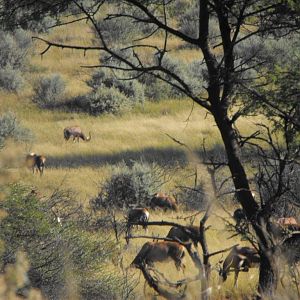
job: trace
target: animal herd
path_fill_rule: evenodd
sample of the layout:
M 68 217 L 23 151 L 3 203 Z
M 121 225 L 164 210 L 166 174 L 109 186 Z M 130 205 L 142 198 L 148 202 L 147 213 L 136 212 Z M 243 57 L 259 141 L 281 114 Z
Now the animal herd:
M 26 154 L 25 163 L 26 167 L 31 170 L 33 171 L 33 175 L 35 171 L 41 175 L 43 175 L 43 174 L 45 167 L 46 157 L 43 155 L 39 155 L 35 153 L 31 153 L 27 155 Z M 64 128 L 63 133 L 63 134 L 65 141 L 68 141 L 71 137 L 73 140 L 73 142 L 79 142 L 79 139 L 82 139 L 84 141 L 90 141 L 91 139 L 91 132 L 89 132 L 89 136 L 87 137 L 83 132 L 79 126 L 71 126 L 73 127 L 68 127 Z
M 180 227 L 174 226 L 173 225 L 166 236 L 166 240 L 158 241 L 146 242 L 133 260 L 130 266 L 139 268 L 142 266 L 148 266 L 152 267 L 155 262 L 165 262 L 169 260 L 173 260 L 178 271 L 181 269 L 184 271 L 185 267 L 183 260 L 185 256 L 185 248 L 189 247 L 193 244 L 196 249 L 201 239 L 199 228 L 198 226 L 184 226 Z M 219 268 L 219 277 L 225 282 L 230 272 L 234 272 L 234 285 L 237 286 L 238 276 L 240 272 L 248 272 L 250 268 L 260 267 L 260 256 L 256 248 L 236 245 L 232 247 L 226 258 L 224 259 L 222 267 Z M 273 223 L 277 226 L 280 226 L 284 229 L 292 230 L 292 235 L 285 239 L 281 248 L 284 252 L 287 259 L 287 263 L 291 265 L 300 261 L 300 232 L 296 231 L 300 229 L 300 226 L 295 218 L 291 217 L 287 218 L 279 218 Z M 134 208 L 128 211 L 127 222 L 127 229 L 132 228 L 134 224 L 141 222 L 144 229 L 147 229 L 147 223 L 151 214 L 147 208 Z M 152 199 L 156 199 L 150 203 L 163 203 L 157 200 L 161 193 L 157 193 Z M 236 216 L 241 213 L 239 211 L 232 216 L 239 222 L 242 220 Z M 162 208 L 172 208 L 167 205 Z M 129 229 L 127 233 L 131 233 Z
M 169 231 L 164 241 L 158 241 L 146 242 L 131 263 L 131 267 L 152 266 L 156 262 L 164 262 L 170 259 L 174 261 L 176 269 L 184 271 L 185 267 L 183 261 L 185 254 L 185 248 L 193 245 L 196 249 L 201 238 L 198 226 L 184 226 L 180 227 L 174 226 Z M 223 281 L 227 279 L 229 272 L 235 272 L 234 284 L 236 287 L 238 278 L 239 272 L 248 272 L 249 268 L 258 267 L 260 264 L 260 257 L 256 248 L 247 247 L 233 246 L 224 261 L 223 265 L 220 269 L 219 274 Z M 294 233 L 283 242 L 288 255 L 288 263 L 292 264 L 300 261 L 300 225 L 293 216 L 288 218 L 280 218 L 272 222 L 270 230 L 274 235 L 282 237 L 287 232 Z M 147 231 L 147 224 L 149 221 L 150 213 L 148 208 L 133 208 L 128 211 L 126 230 L 126 240 L 128 245 L 132 227 L 138 223 L 142 223 L 143 228 Z M 176 199 L 172 196 L 160 192 L 153 195 L 148 206 L 152 209 L 160 208 L 165 211 L 168 210 L 178 211 L 178 205 Z M 25 163 L 27 167 L 34 173 L 40 173 L 42 176 L 45 168 L 46 157 L 35 153 L 31 153 L 26 156 Z M 65 142 L 72 138 L 74 142 L 81 140 L 86 141 L 91 141 L 91 132 L 87 138 L 79 126 L 64 127 L 63 134 Z M 236 222 L 236 226 L 240 226 L 247 219 L 242 209 L 238 209 L 233 213 L 233 218 Z

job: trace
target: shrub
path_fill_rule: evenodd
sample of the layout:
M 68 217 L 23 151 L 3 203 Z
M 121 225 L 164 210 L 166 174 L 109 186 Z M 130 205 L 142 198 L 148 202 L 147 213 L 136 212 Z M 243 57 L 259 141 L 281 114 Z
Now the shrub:
M 130 107 L 132 103 L 125 95 L 121 93 L 114 87 L 110 88 L 103 87 L 96 90 L 86 95 L 78 97 L 75 101 L 74 105 L 81 109 L 95 116 L 100 115 L 106 113 L 111 113 L 115 114 Z
M 122 280 L 117 274 L 107 269 L 107 260 L 115 257 L 118 253 L 116 244 L 106 235 L 100 232 L 94 234 L 83 230 L 81 224 L 82 219 L 88 219 L 81 207 L 74 205 L 75 201 L 67 194 L 55 192 L 49 199 L 39 199 L 35 193 L 18 184 L 11 186 L 11 192 L 1 204 L 1 209 L 6 213 L 0 224 L 0 237 L 5 243 L 5 250 L 1 257 L 4 265 L 15 261 L 17 251 L 21 249 L 26 252 L 30 265 L 28 276 L 33 287 L 39 287 L 48 299 L 64 299 L 69 298 L 67 292 L 71 280 L 72 288 L 76 287 L 78 299 L 86 295 L 91 286 L 96 299 L 102 299 L 102 295 L 108 299 L 117 299 L 120 292 L 120 287 Z M 56 219 L 56 213 L 62 218 L 62 224 L 58 223 Z
M 115 207 L 123 208 L 135 205 L 147 205 L 152 195 L 157 192 L 163 183 L 162 180 L 162 172 L 160 168 L 155 165 L 151 165 L 139 162 L 134 162 L 132 167 L 127 167 L 124 163 L 118 166 L 114 169 L 111 177 L 105 181 L 98 195 L 92 202 L 95 208 L 102 207 L 106 208 Z
M 110 72 L 112 71 L 100 69 L 92 75 L 91 79 L 87 81 L 88 86 L 92 87 L 95 90 L 104 87 L 110 88 L 113 87 L 117 89 L 121 93 L 125 95 L 126 97 L 131 98 L 131 102 L 144 102 L 144 89 L 143 85 L 136 80 L 130 80 L 132 81 L 124 80 L 120 80 L 116 77 L 115 73 Z M 120 72 L 116 73 L 120 77 L 127 77 L 129 74 L 124 74 Z
M 14 70 L 10 68 L 6 68 L 4 69 L 0 69 L 0 87 L 8 91 L 13 92 L 19 91 L 24 85 L 24 80 L 19 70 Z
M 31 40 L 29 36 L 26 32 L 22 30 L 18 30 L 13 33 L 8 33 L 0 30 L 0 88 L 10 91 L 16 91 L 20 89 L 23 85 L 23 79 L 21 73 L 26 61 L 28 51 L 31 45 Z
M 37 81 L 34 86 L 34 90 L 35 94 L 34 93 L 33 101 L 38 104 L 39 107 L 45 108 L 54 107 L 58 105 L 61 101 L 65 91 L 65 82 L 59 74 L 53 74 L 48 77 L 44 77 Z
M 31 45 L 31 41 L 30 37 L 26 32 L 22 30 L 18 30 L 13 33 L 8 33 L 0 30 L 0 68 L 5 68 L 9 67 L 13 69 L 21 69 L 26 61 L 26 55 Z
M 207 206 L 208 202 L 208 198 L 206 193 L 204 189 L 204 184 L 205 183 L 201 182 L 198 186 L 194 187 L 182 187 L 180 192 L 176 195 L 176 199 L 177 197 L 182 205 L 183 204 L 187 210 L 205 210 Z
M 33 135 L 30 130 L 21 126 L 21 125 L 14 114 L 10 112 L 9 112 L 2 114 L 0 117 L 0 149 L 4 147 L 5 145 L 5 140 L 9 138 L 11 138 L 17 141 L 26 142 L 30 141 L 33 139 Z

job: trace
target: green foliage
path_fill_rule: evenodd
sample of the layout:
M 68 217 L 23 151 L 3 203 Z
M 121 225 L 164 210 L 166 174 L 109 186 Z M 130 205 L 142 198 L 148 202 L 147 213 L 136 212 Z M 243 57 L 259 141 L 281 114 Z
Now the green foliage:
M 65 82 L 59 74 L 53 74 L 48 77 L 43 77 L 38 80 L 35 84 L 34 87 L 34 91 L 35 93 L 33 97 L 33 101 L 38 104 L 39 107 L 44 108 L 49 108 L 54 107 L 61 103 L 65 90 L 65 86 L 66 86 Z
M 0 69 L 0 87 L 10 92 L 15 92 L 21 90 L 24 85 L 24 80 L 20 71 L 9 68 L 4 68 L 6 69 Z
M 205 183 L 201 182 L 195 187 L 182 187 L 180 192 L 178 193 L 177 193 L 176 197 L 180 203 L 180 204 L 184 205 L 187 210 L 205 210 L 207 206 L 208 202 L 208 198 L 204 188 L 204 184 Z
M 76 98 L 73 104 L 80 109 L 87 112 L 92 115 L 97 116 L 105 113 L 109 113 L 116 114 L 124 110 L 131 108 L 132 103 L 129 98 L 127 98 L 124 94 L 120 93 L 115 87 L 110 88 L 104 87 L 93 91 L 87 95 L 81 96 Z
M 141 83 L 136 80 L 121 80 L 116 77 L 122 77 L 126 78 L 126 74 L 119 72 L 111 72 L 110 70 L 106 70 L 100 69 L 92 75 L 91 79 L 87 81 L 88 86 L 92 87 L 95 90 L 105 87 L 108 88 L 112 88 L 112 87 L 116 88 L 119 92 L 123 94 L 127 97 L 133 102 L 144 102 L 144 88 Z
M 103 185 L 97 197 L 92 201 L 95 207 L 101 207 L 108 208 L 112 207 L 127 208 L 133 205 L 147 205 L 152 195 L 157 192 L 163 183 L 162 180 L 162 171 L 157 165 L 151 165 L 140 162 L 134 162 L 131 168 L 122 163 L 115 168 L 112 175 Z
M 1 115 L 0 116 L 0 149 L 4 147 L 5 145 L 5 141 L 10 138 L 11 138 L 17 141 L 26 142 L 32 141 L 33 137 L 33 135 L 30 130 L 21 126 L 21 125 L 14 114 L 10 112 L 8 112 Z
M 0 30 L 0 88 L 10 91 L 16 91 L 23 87 L 23 80 L 21 72 L 27 60 L 27 56 L 31 43 L 30 36 L 26 32 L 22 30 L 18 30 L 13 33 L 8 33 Z
M 71 277 L 80 294 L 85 294 L 91 283 L 97 280 L 94 291 L 99 297 L 113 298 L 117 296 L 120 285 L 120 281 L 117 275 L 106 269 L 106 262 L 117 254 L 116 244 L 108 237 L 100 234 L 93 234 L 83 230 L 83 222 L 87 217 L 80 207 L 74 205 L 75 201 L 65 194 L 56 192 L 48 199 L 39 199 L 35 192 L 19 185 L 13 185 L 9 194 L 1 204 L 1 209 L 5 212 L 5 216 L 0 223 L 0 236 L 5 244 L 5 251 L 2 257 L 2 263 L 5 264 L 14 261 L 16 253 L 19 249 L 23 249 L 27 254 L 30 265 L 28 275 L 32 285 L 40 288 L 51 299 L 66 298 L 66 287 Z M 61 216 L 62 223 L 58 223 L 56 216 Z M 95 289 L 101 287 L 101 290 Z

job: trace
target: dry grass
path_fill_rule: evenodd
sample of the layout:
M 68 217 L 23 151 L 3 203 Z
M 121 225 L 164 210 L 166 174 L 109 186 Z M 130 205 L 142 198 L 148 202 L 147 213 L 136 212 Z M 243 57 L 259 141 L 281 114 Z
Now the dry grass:
M 11 176 L 12 180 L 21 180 L 23 183 L 38 187 L 43 194 L 48 194 L 58 187 L 73 189 L 81 203 L 87 203 L 90 198 L 96 195 L 99 183 L 109 176 L 113 165 L 123 161 L 138 160 L 142 158 L 146 161 L 154 161 L 163 165 L 170 165 L 175 161 L 181 161 L 182 172 L 178 172 L 169 185 L 170 189 L 176 180 L 183 182 L 183 173 L 187 171 L 189 164 L 194 165 L 199 159 L 166 136 L 166 133 L 183 142 L 195 151 L 200 149 L 204 137 L 209 149 L 222 141 L 211 117 L 198 107 L 193 108 L 189 100 L 170 100 L 157 103 L 147 103 L 143 106 L 135 108 L 132 112 L 117 116 L 107 115 L 96 118 L 83 114 L 41 110 L 31 103 L 31 89 L 29 84 L 20 95 L 0 93 L 0 113 L 9 110 L 14 112 L 25 126 L 31 129 L 35 135 L 35 141 L 30 145 L 22 145 L 17 147 L 13 144 L 8 146 L 5 152 L 1 153 L 2 158 L 1 162 L 9 163 L 5 176 Z M 38 53 L 45 47 L 39 42 L 34 42 L 35 48 L 27 78 L 30 83 L 40 76 L 51 73 L 61 73 L 67 82 L 68 90 L 67 97 L 72 97 L 86 92 L 88 88 L 83 81 L 91 74 L 85 69 L 81 69 L 80 65 L 97 64 L 99 55 L 97 52 L 87 52 L 85 57 L 81 51 L 51 49 L 41 58 Z M 213 270 L 212 299 L 225 299 L 226 295 L 234 299 L 241 299 L 242 295 L 250 296 L 254 293 L 257 283 L 257 269 L 240 275 L 239 288 L 234 291 L 232 276 L 219 289 L 217 272 Z M 55 41 L 70 44 L 90 45 L 92 41 L 92 33 L 85 23 L 55 29 L 48 38 Z M 207 233 L 209 248 L 213 251 L 228 247 L 240 241 L 228 239 L 229 233 L 224 229 L 223 222 L 215 214 L 208 220 L 212 227 Z M 34 152 L 45 155 L 47 159 L 44 176 L 33 175 L 21 165 L 27 152 Z M 80 125 L 85 132 L 92 131 L 92 140 L 88 143 L 83 142 L 77 143 L 65 142 L 63 138 L 63 128 L 72 125 Z M 177 39 L 170 39 L 169 44 L 172 54 L 188 62 L 201 56 L 196 50 L 176 50 L 183 43 Z M 124 252 L 124 263 L 128 265 L 146 240 L 133 240 L 128 250 Z M 246 135 L 254 130 L 253 120 L 241 119 L 239 125 L 241 132 Z M 150 219 L 183 222 L 174 214 L 155 213 Z M 175 266 L 171 263 L 166 265 L 161 264 L 160 268 L 174 279 L 184 275 L 176 273 Z M 189 285 L 188 299 L 199 299 L 199 281 Z M 165 236 L 169 228 L 152 227 L 149 234 Z M 187 259 L 187 275 L 189 276 L 196 273 L 191 261 Z M 143 299 L 143 278 L 137 289 L 137 299 Z M 154 44 L 158 42 L 161 37 L 152 37 L 149 41 Z M 139 276 L 139 270 L 129 270 L 133 276 Z M 212 258 L 212 264 L 216 265 L 221 256 Z M 204 172 L 199 174 L 203 178 L 209 178 Z M 219 210 L 217 214 L 224 214 Z M 15 159 L 11 159 L 11 153 Z

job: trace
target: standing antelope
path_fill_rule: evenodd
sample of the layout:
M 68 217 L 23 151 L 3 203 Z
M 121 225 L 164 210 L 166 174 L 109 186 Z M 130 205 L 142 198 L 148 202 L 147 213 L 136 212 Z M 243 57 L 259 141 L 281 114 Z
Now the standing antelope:
M 79 142 L 79 138 L 80 138 L 84 141 L 90 141 L 91 139 L 91 134 L 89 131 L 89 137 L 86 137 L 79 126 L 74 126 L 72 127 L 66 127 L 64 130 L 64 138 L 67 142 L 69 140 L 71 136 L 73 137 L 73 141 L 74 143 L 77 139 L 77 142 Z
M 182 262 L 183 258 L 185 255 L 184 246 L 176 242 L 166 241 L 161 241 L 157 242 L 148 242 L 144 244 L 142 248 L 133 261 L 130 266 L 139 268 L 144 265 L 152 266 L 154 262 L 162 262 L 167 260 L 172 259 L 175 263 L 177 270 L 183 269 L 184 271 L 185 266 Z
M 40 172 L 40 175 L 43 175 L 43 173 L 45 166 L 46 157 L 42 155 L 38 155 L 34 153 L 31 153 L 26 156 L 26 166 L 31 169 L 34 174 L 35 168 L 37 172 Z
M 234 285 L 236 288 L 237 284 L 238 276 L 240 271 L 244 272 L 248 272 L 250 267 L 251 268 L 258 267 L 260 262 L 260 257 L 256 250 L 256 249 L 248 247 L 241 247 L 237 246 L 233 247 L 228 255 L 224 261 L 223 266 L 224 267 L 220 270 L 219 275 L 222 276 L 224 282 L 226 280 L 229 272 L 233 271 L 235 272 Z

